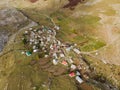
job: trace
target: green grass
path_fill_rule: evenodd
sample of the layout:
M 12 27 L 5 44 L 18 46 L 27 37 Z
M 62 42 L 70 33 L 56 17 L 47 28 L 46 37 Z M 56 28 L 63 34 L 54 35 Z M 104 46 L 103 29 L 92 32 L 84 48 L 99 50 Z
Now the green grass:
M 53 17 L 55 21 L 56 21 L 59 26 L 60 24 L 61 29 L 62 30 L 58 31 L 57 36 L 57 38 L 64 42 L 70 42 L 77 43 L 82 51 L 90 51 L 98 49 L 101 47 L 103 47 L 105 44 L 106 43 L 101 40 L 98 40 L 98 41 L 94 38 L 93 38 L 92 34 L 93 36 L 92 32 L 93 30 L 91 29 L 93 29 L 97 26 L 98 22 L 100 19 L 99 17 L 93 16 L 87 16 L 89 15 L 78 17 L 80 18 L 74 18 L 68 17 L 64 14 L 63 13 L 59 14 L 61 12 L 57 12 L 51 15 L 51 17 Z M 72 24 L 74 25 L 69 25 Z
M 97 40 L 93 38 L 89 38 L 88 41 L 88 43 L 87 43 L 83 46 L 79 48 L 83 51 L 91 51 L 96 50 L 104 46 L 105 46 L 105 42 L 101 41 L 102 40 Z
M 100 19 L 99 17 L 95 16 L 88 15 L 84 15 L 82 16 L 81 16 L 72 20 L 76 21 L 75 22 L 80 24 L 81 25 L 88 25 L 86 24 L 92 25 L 96 25 Z
M 106 44 L 102 41 L 101 40 L 97 41 L 93 38 L 94 39 L 91 39 L 92 35 L 92 31 L 93 33 L 95 28 L 99 23 L 97 22 L 101 19 L 99 17 L 95 16 L 88 15 L 82 16 L 78 18 L 73 18 L 64 13 L 60 11 L 56 11 L 58 12 L 51 13 L 50 16 L 51 17 L 52 17 L 56 24 L 60 26 L 61 30 L 57 32 L 57 38 L 63 42 L 71 42 L 76 43 L 81 45 L 80 43 L 84 43 L 86 44 L 82 44 L 82 46 L 79 46 L 81 50 L 85 51 L 89 51 L 100 48 L 101 47 L 105 45 Z M 24 13 L 29 17 L 40 24 L 51 26 L 51 24 L 50 20 L 46 17 L 42 15 L 41 16 L 41 11 L 33 9 L 31 12 L 31 9 L 29 9 L 26 11 L 23 10 Z M 84 38 L 86 37 L 83 37 L 87 35 L 89 35 L 90 38 Z
M 110 8 L 106 10 L 107 11 L 103 13 L 107 15 L 110 16 L 114 16 L 116 13 L 116 11 L 111 8 Z
M 16 66 L 15 70 L 13 71 L 9 77 L 8 81 L 9 85 L 8 86 L 9 90 L 18 90 L 23 88 L 23 90 L 32 90 L 32 87 L 37 87 L 36 90 L 37 90 L 38 87 L 38 89 L 39 90 L 41 90 L 39 88 L 42 88 L 42 82 L 43 84 L 46 80 L 47 82 L 47 77 L 48 77 L 47 73 L 40 71 L 42 72 L 38 71 L 35 71 L 33 67 L 26 65 L 21 66 L 23 67 Z M 16 86 L 21 85 L 18 87 Z
M 75 82 L 72 82 L 72 79 L 68 78 L 68 76 L 58 76 L 60 77 L 56 77 L 53 79 L 53 83 L 55 83 L 51 85 L 51 90 L 77 90 L 76 85 L 75 87 Z

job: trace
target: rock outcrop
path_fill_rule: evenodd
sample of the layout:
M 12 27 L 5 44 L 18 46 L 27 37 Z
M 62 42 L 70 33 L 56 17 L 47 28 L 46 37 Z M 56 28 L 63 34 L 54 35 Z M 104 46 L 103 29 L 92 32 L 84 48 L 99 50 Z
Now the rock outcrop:
M 23 28 L 27 26 L 29 26 L 27 27 L 33 26 L 38 24 L 29 19 L 22 13 L 16 9 L 14 8 L 3 8 L 1 9 L 0 10 L 0 52 L 1 52 L 5 44 L 5 42 L 6 44 L 8 40 L 10 35 L 14 34 L 14 33 Z M 29 25 L 30 24 L 32 25 Z

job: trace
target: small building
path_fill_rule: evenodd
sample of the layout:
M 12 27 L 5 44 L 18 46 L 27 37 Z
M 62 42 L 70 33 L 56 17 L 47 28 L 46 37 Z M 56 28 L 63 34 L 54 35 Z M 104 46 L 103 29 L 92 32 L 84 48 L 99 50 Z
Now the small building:
M 30 31 L 34 29 L 32 28 L 31 26 L 29 29 Z
M 50 55 L 46 55 L 44 57 L 46 58 Z
M 25 34 L 28 34 L 28 31 L 25 31 Z
M 72 73 L 69 73 L 70 78 L 71 77 L 75 77 L 75 73 L 74 72 L 70 72 Z
M 44 46 L 44 42 L 41 42 L 40 46 Z
M 36 45 L 40 43 L 37 41 L 34 42 L 35 46 Z
M 53 27 L 57 30 L 60 30 L 60 27 L 55 25 L 55 27 Z
M 74 45 L 75 46 L 77 46 L 76 42 Z
M 60 53 L 60 57 L 62 58 L 66 56 L 62 53 Z
M 58 60 L 54 59 L 53 60 L 53 64 L 56 65 L 58 64 Z
M 68 52 L 70 52 L 71 48 L 72 47 L 67 47 L 66 50 Z
M 64 65 L 67 66 L 68 66 L 68 64 L 65 60 L 60 63 Z
M 75 78 L 80 84 L 84 82 L 83 81 L 79 76 L 75 76 L 77 77 Z
M 32 31 L 37 32 L 37 30 L 35 29 Z
M 24 50 L 23 52 L 22 50 L 21 54 L 25 54 Z
M 95 54 L 97 57 L 98 53 L 98 52 L 96 52 Z
M 38 34 L 42 34 L 42 30 L 41 32 L 39 29 Z
M 35 40 L 30 38 L 30 42 L 34 42 Z
M 61 43 L 58 39 L 57 43 L 58 41 L 58 45 L 61 45 Z
M 39 36 L 35 35 L 35 39 L 39 38 L 37 37 Z
M 38 52 L 38 49 L 34 49 L 33 52 Z
M 53 57 L 58 58 L 57 54 L 55 53 L 53 53 Z
M 29 51 L 27 51 L 26 54 L 27 56 L 31 56 L 33 54 Z
M 75 70 L 77 68 L 76 65 L 73 64 L 69 67 L 73 70 Z
M 36 49 L 36 46 L 34 44 L 33 49 Z
M 75 48 L 74 47 L 73 51 L 78 54 L 80 54 L 80 50 Z
M 79 65 L 76 67 L 80 70 L 83 68 L 81 67 L 83 66 Z
M 76 71 L 76 75 L 79 76 L 81 75 L 79 71 Z
M 69 63 L 70 64 L 74 63 L 73 62 L 73 60 L 71 58 L 67 60 Z
M 47 37 L 47 42 L 50 42 L 51 38 L 49 37 Z

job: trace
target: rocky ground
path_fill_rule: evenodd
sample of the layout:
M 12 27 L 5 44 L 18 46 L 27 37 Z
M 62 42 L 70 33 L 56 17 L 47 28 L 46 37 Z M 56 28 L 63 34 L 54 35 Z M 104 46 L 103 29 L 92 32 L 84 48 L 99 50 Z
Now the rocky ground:
M 14 8 L 10 8 L 12 7 L 8 8 L 4 8 L 0 10 L 0 28 L 1 26 L 0 31 L 0 51 L 2 51 L 2 50 L 9 39 L 9 37 L 15 33 L 16 32 L 17 32 L 22 28 L 27 27 L 29 24 L 33 23 L 31 24 L 35 24 L 34 22 L 29 19 L 16 9 Z

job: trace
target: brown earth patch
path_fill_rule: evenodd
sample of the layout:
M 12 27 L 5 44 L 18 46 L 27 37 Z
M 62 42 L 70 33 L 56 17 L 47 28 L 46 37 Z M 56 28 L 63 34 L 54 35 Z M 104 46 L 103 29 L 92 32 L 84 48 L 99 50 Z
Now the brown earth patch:
M 80 3 L 87 1 L 85 0 L 67 0 L 70 2 L 68 4 L 64 5 L 63 9 L 64 8 L 69 8 L 73 10 L 75 8 L 72 8 Z
M 38 1 L 39 0 L 28 0 L 32 3 L 34 3 Z

